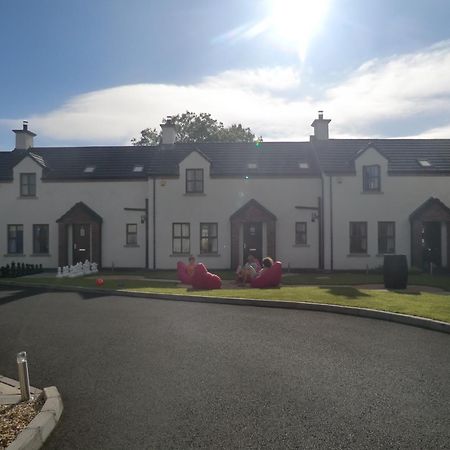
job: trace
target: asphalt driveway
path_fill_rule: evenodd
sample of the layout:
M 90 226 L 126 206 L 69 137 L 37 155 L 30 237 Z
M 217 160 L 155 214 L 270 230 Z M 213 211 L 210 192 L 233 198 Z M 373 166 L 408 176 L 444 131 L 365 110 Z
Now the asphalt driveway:
M 61 420 L 45 447 L 51 449 L 274 448 L 448 448 L 450 440 L 450 335 L 383 321 L 316 312 L 238 306 L 178 302 L 121 297 L 0 288 L 0 374 L 16 379 L 15 354 L 24 349 L 29 354 L 31 383 L 36 387 L 57 386 L 62 395 L 65 409 Z

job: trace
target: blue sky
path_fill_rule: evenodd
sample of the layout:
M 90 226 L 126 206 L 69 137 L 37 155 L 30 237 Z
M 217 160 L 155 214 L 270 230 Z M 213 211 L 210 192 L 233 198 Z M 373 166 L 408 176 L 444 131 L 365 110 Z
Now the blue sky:
M 30 120 L 30 128 L 38 134 L 35 145 L 80 145 L 125 144 L 145 126 L 157 127 L 164 116 L 185 111 L 208 112 L 225 123 L 241 122 L 268 140 L 308 139 L 310 124 L 319 109 L 325 109 L 325 116 L 332 119 L 330 131 L 332 137 L 450 137 L 450 2 L 446 0 L 384 0 L 372 1 L 350 0 L 328 0 L 327 7 L 309 38 L 301 56 L 295 43 L 283 34 L 295 24 L 304 29 L 310 21 L 311 10 L 299 8 L 287 11 L 285 31 L 266 24 L 274 13 L 274 0 L 183 0 L 74 0 L 70 2 L 58 0 L 1 0 L 0 5 L 0 149 L 11 149 L 15 141 L 10 129 L 20 127 L 23 119 Z

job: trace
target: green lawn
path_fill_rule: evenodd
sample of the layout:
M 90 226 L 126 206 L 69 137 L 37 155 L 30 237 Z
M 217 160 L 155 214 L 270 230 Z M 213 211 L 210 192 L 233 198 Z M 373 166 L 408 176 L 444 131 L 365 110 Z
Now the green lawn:
M 190 291 L 176 283 L 149 279 L 143 280 L 110 280 L 106 273 L 98 276 L 105 276 L 105 283 L 103 288 L 125 291 L 186 295 L 197 295 L 269 300 L 282 300 L 296 302 L 312 302 L 361 307 L 413 315 L 444 321 L 450 323 L 450 294 L 444 293 L 432 293 L 421 291 L 413 294 L 396 291 L 375 290 L 361 289 L 352 285 L 380 282 L 379 275 L 351 274 L 347 273 L 324 275 L 313 274 L 288 276 L 284 276 L 282 288 L 272 289 L 229 288 L 211 291 Z M 95 283 L 96 277 L 91 277 L 68 279 L 58 279 L 54 277 L 21 278 L 15 279 L 18 283 L 37 284 L 45 284 L 51 286 L 63 286 L 96 287 Z M 449 276 L 440 276 L 414 275 L 410 277 L 410 284 L 434 286 L 450 289 Z M 167 271 L 165 279 L 173 279 L 174 272 Z M 292 285 L 299 277 L 303 281 L 302 285 Z M 163 280 L 163 276 L 154 277 Z
M 283 285 L 353 285 L 374 284 L 383 283 L 383 278 L 382 274 L 375 273 L 351 272 L 345 272 L 323 273 L 312 272 L 310 273 L 293 273 L 285 274 L 283 278 Z M 413 273 L 409 275 L 409 284 L 432 286 L 438 287 L 450 291 L 450 275 L 431 275 L 419 273 Z M 103 275 L 136 275 L 145 277 L 149 279 L 174 280 L 178 278 L 175 270 L 139 271 L 119 271 L 117 270 L 113 272 L 109 271 L 103 271 Z M 235 272 L 230 270 L 212 270 L 212 272 L 217 274 L 224 280 L 233 280 L 235 277 Z

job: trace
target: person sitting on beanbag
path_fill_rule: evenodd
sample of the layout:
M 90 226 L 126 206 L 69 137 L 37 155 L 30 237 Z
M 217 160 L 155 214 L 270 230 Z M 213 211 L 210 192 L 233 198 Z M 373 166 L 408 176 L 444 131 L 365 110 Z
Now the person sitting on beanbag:
M 281 262 L 278 261 L 274 263 L 272 259 L 268 257 L 263 259 L 263 268 L 256 277 L 251 280 L 251 286 L 254 288 L 263 288 L 276 287 L 280 284 L 282 276 L 282 267 Z
M 238 266 L 236 273 L 236 283 L 241 284 L 250 283 L 251 279 L 257 276 L 260 270 L 261 270 L 261 266 L 257 258 L 256 259 L 251 253 L 248 257 L 247 262 L 244 266 Z
M 184 284 L 192 284 L 191 281 L 195 268 L 196 264 L 195 257 L 191 255 L 189 258 L 187 266 L 184 262 L 180 261 L 177 264 L 177 271 L 178 279 Z

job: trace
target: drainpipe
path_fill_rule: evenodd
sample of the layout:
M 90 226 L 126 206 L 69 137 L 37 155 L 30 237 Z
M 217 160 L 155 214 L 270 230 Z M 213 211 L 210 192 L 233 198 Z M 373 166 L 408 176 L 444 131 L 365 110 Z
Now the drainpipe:
M 332 177 L 330 174 L 329 179 L 329 186 L 330 208 L 330 270 L 333 271 L 334 269 L 334 262 L 333 241 L 333 206 L 332 185 Z
M 149 202 L 148 198 L 145 198 L 145 219 L 146 217 L 145 224 L 145 266 L 148 271 L 149 267 L 149 232 L 148 228 L 149 224 L 148 225 L 149 211 Z
M 319 197 L 319 228 L 319 269 L 322 270 L 324 269 L 325 256 L 324 243 L 324 239 L 325 235 L 324 231 L 325 227 L 324 216 L 324 180 L 322 172 L 321 174 L 321 197 Z
M 153 178 L 153 209 L 152 213 L 153 231 L 153 270 L 156 270 L 156 180 L 154 176 Z

